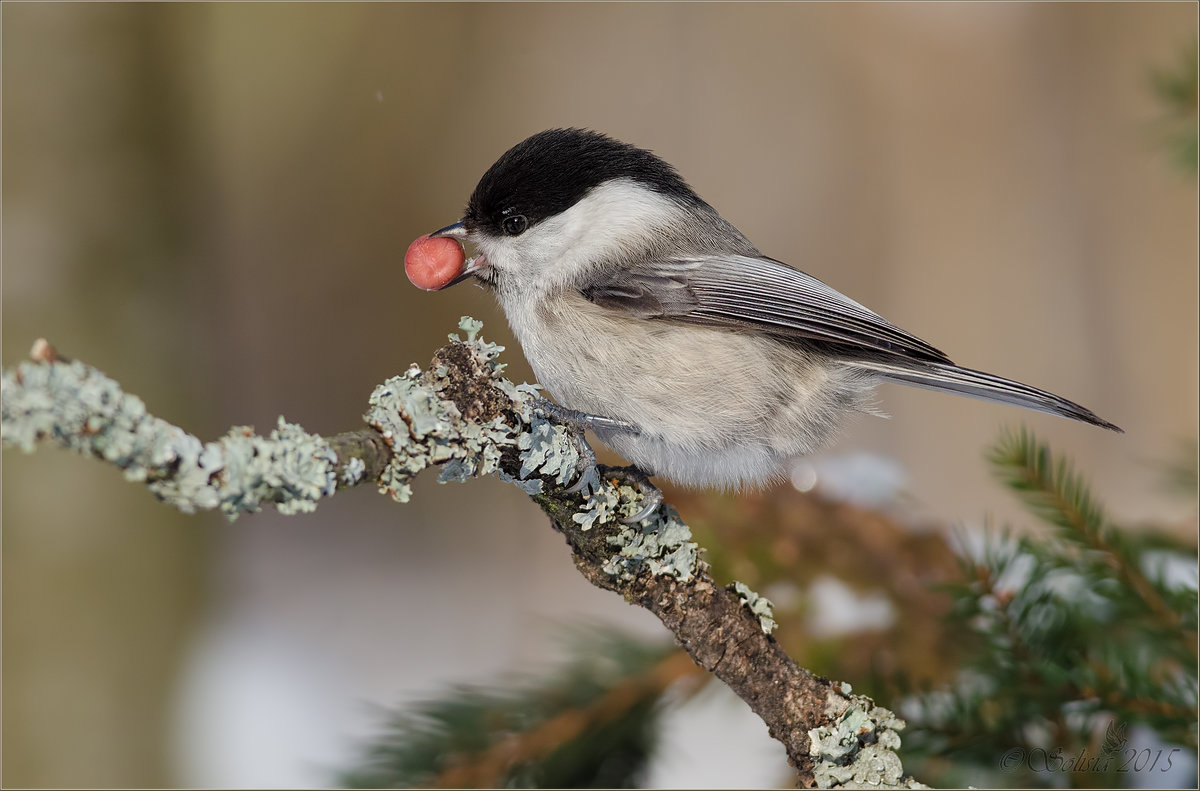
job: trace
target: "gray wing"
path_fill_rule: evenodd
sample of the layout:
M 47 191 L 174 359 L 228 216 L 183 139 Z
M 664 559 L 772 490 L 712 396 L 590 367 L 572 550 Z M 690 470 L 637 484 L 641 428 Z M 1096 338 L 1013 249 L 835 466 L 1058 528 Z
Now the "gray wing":
M 668 319 L 699 324 L 750 328 L 773 335 L 823 341 L 861 350 L 921 361 L 951 363 L 945 354 L 811 276 L 775 260 L 762 257 L 731 255 L 667 260 L 645 263 L 598 280 L 581 290 L 584 296 L 595 304 L 641 318 Z
M 1120 432 L 1119 428 L 1072 401 L 1031 386 L 953 364 L 945 354 L 812 277 L 770 258 L 731 255 L 719 257 L 696 257 L 643 264 L 589 284 L 581 293 L 595 304 L 641 318 L 673 320 L 699 324 L 748 328 L 775 336 L 823 341 L 847 351 L 845 362 L 896 382 L 1046 412 L 1082 421 Z

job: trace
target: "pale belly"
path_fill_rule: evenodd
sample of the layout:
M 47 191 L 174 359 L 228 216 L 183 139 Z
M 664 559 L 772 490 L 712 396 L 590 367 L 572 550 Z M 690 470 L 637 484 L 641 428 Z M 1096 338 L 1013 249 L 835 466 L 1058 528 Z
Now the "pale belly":
M 823 445 L 831 437 L 845 413 L 866 408 L 874 383 L 870 376 L 796 348 L 743 332 L 620 316 L 576 297 L 554 312 L 524 309 L 505 312 L 540 383 L 565 407 L 634 424 L 640 432 L 598 431 L 600 440 L 641 469 L 684 485 L 730 487 L 761 484 L 788 473 L 791 461 Z

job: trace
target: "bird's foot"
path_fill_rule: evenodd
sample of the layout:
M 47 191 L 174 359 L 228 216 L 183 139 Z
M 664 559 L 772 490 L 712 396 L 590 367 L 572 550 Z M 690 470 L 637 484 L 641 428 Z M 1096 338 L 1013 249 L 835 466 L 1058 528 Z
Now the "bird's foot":
M 533 405 L 550 419 L 576 429 L 573 438 L 579 457 L 577 464 L 579 478 L 565 491 L 573 493 L 582 491 L 590 495 L 595 492 L 600 484 L 596 455 L 582 433 L 587 430 L 601 430 L 618 431 L 636 435 L 641 432 L 637 426 L 615 419 L 583 412 L 567 408 L 543 398 L 536 401 Z
M 549 418 L 578 430 L 573 436 L 579 456 L 577 464 L 580 478 L 564 491 L 571 493 L 583 491 L 590 495 L 600 486 L 600 477 L 595 453 L 582 434 L 584 430 L 603 430 L 623 432 L 635 435 L 640 434 L 640 430 L 636 425 L 612 418 L 582 412 L 565 407 L 545 399 L 538 399 L 533 405 Z M 635 466 L 607 468 L 605 473 L 623 481 L 640 492 L 642 499 L 642 507 L 636 514 L 619 520 L 624 524 L 636 524 L 648 517 L 663 502 L 663 494 L 650 480 L 646 472 Z
M 640 492 L 642 499 L 642 507 L 636 514 L 619 520 L 623 524 L 637 524 L 651 515 L 661 504 L 664 498 L 662 491 L 651 482 L 647 473 L 636 466 L 632 465 L 627 467 L 611 468 L 606 469 L 606 477 L 614 477 L 623 481 Z
M 577 452 L 577 460 L 576 465 L 578 476 L 574 484 L 564 490 L 570 493 L 583 492 L 589 495 L 595 492 L 600 483 L 595 452 L 585 438 L 584 431 L 597 425 L 597 421 L 604 421 L 608 419 L 568 409 L 543 398 L 534 401 L 534 408 L 540 411 L 549 419 L 575 429 L 570 435 Z

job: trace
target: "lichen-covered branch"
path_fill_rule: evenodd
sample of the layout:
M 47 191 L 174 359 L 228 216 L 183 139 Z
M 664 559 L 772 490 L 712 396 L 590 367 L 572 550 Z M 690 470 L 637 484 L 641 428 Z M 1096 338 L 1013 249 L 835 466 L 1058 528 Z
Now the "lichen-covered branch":
M 314 510 L 317 501 L 341 488 L 376 478 L 392 457 L 389 449 L 377 431 L 362 430 L 324 439 L 280 418 L 277 427 L 264 438 L 247 427 L 234 427 L 226 436 L 208 443 L 148 413 L 141 399 L 123 392 L 118 383 L 86 364 L 60 358 L 50 345 L 41 340 L 33 347 L 32 360 L 2 373 L 2 432 L 4 445 L 32 451 L 38 441 L 49 441 L 76 452 L 102 459 L 122 469 L 128 480 L 144 483 L 158 498 L 186 513 L 218 508 L 231 517 L 272 503 L 284 514 Z
M 909 785 L 895 752 L 903 722 L 849 689 L 798 667 L 772 637 L 771 603 L 737 582 L 727 588 L 714 584 L 687 527 L 672 508 L 664 505 L 634 526 L 617 521 L 640 511 L 640 492 L 618 480 L 605 480 L 585 494 L 566 491 L 578 474 L 580 444 L 572 429 L 548 420 L 538 406 L 537 387 L 508 382 L 497 358 L 503 348 L 476 338 L 481 324 L 465 317 L 460 325 L 466 337 L 452 336 L 425 371 L 415 366 L 374 389 L 364 418 L 367 428 L 325 439 L 283 420 L 265 438 L 242 426 L 207 444 L 147 412 L 141 401 L 93 367 L 60 358 L 47 343 L 35 346 L 32 360 L 2 373 L 2 434 L 4 444 L 30 451 L 42 441 L 111 462 L 167 503 L 186 512 L 217 508 L 232 518 L 271 503 L 285 513 L 313 510 L 320 499 L 348 486 L 371 481 L 401 503 L 411 497 L 410 478 L 435 465 L 443 482 L 493 474 L 522 488 L 544 511 L 572 549 L 576 565 L 589 581 L 657 614 L 694 661 L 724 681 L 766 722 L 772 735 L 784 744 L 801 786 Z

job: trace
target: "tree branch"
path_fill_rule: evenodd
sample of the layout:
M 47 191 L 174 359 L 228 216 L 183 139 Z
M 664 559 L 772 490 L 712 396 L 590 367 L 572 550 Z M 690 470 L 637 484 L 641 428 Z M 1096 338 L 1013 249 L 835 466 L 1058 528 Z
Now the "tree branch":
M 688 529 L 671 506 L 662 506 L 636 526 L 618 522 L 640 510 L 640 492 L 615 480 L 605 480 L 589 495 L 565 490 L 578 474 L 579 445 L 572 429 L 548 421 L 536 405 L 536 386 L 516 385 L 501 376 L 500 347 L 475 338 L 481 324 L 463 317 L 464 340 L 453 334 L 425 372 L 415 366 L 374 389 L 364 419 L 368 428 L 324 439 L 282 419 L 266 438 L 239 426 L 217 441 L 206 443 L 147 412 L 141 401 L 93 367 L 63 359 L 44 341 L 34 346 L 33 359 L 2 373 L 2 442 L 30 451 L 43 440 L 121 467 L 127 479 L 142 482 L 161 500 L 185 512 L 217 508 L 231 518 L 272 503 L 283 513 L 314 510 L 319 500 L 343 488 L 371 481 L 400 502 L 408 501 L 412 476 L 438 465 L 442 482 L 494 474 L 522 488 L 540 506 L 571 547 L 577 568 L 593 585 L 616 592 L 659 617 L 694 661 L 726 683 L 766 722 L 773 737 L 783 743 L 800 786 L 876 785 L 913 787 L 895 752 L 903 722 L 865 697 L 852 695 L 849 685 L 832 682 L 798 667 L 771 636 L 770 603 L 738 583 L 723 589 L 712 580 Z

